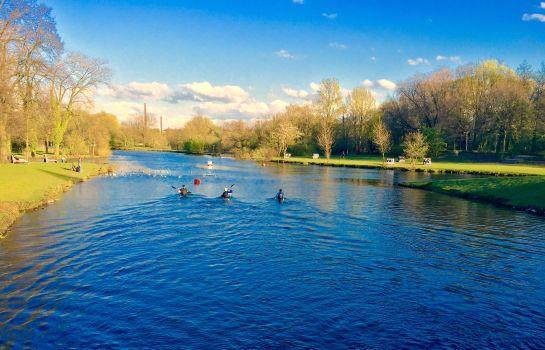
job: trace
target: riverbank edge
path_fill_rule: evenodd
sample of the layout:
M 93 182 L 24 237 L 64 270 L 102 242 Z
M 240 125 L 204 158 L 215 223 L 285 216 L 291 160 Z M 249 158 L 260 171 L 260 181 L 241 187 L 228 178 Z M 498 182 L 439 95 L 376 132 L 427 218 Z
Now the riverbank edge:
M 540 176 L 540 174 L 532 173 L 521 171 L 501 171 L 481 170 L 459 169 L 443 169 L 432 166 L 417 165 L 413 167 L 407 163 L 407 165 L 401 165 L 397 163 L 393 166 L 385 166 L 381 164 L 376 164 L 362 163 L 365 161 L 349 160 L 349 162 L 320 160 L 306 159 L 282 159 L 278 158 L 271 161 L 280 164 L 284 163 L 306 165 L 311 165 L 331 167 L 359 168 L 364 169 L 394 170 L 399 171 L 409 171 L 439 174 L 462 174 L 473 175 L 496 176 Z
M 58 200 L 62 194 L 68 191 L 76 184 L 90 180 L 92 178 L 110 173 L 112 170 L 112 166 L 108 164 L 104 164 L 104 167 L 100 167 L 89 174 L 81 178 L 72 178 L 57 186 L 51 187 L 43 191 L 43 198 L 36 201 L 13 202 L 9 201 L 0 201 L 0 213 L 4 214 L 0 216 L 0 239 L 4 238 L 13 224 L 22 216 L 27 212 L 41 208 Z
M 444 185 L 449 183 L 452 180 L 439 180 L 435 181 L 419 181 L 398 183 L 398 186 L 408 188 L 423 190 L 431 192 L 443 194 L 454 197 L 486 203 L 505 208 L 515 210 L 522 211 L 541 216 L 545 216 L 545 201 L 542 201 L 543 205 L 533 204 L 535 205 L 522 205 L 514 203 L 508 198 L 500 198 L 489 195 L 483 193 L 465 192 L 453 189 L 446 189 Z M 545 183 L 545 176 L 537 176 L 535 177 L 543 178 Z M 464 181 L 472 181 L 468 179 Z

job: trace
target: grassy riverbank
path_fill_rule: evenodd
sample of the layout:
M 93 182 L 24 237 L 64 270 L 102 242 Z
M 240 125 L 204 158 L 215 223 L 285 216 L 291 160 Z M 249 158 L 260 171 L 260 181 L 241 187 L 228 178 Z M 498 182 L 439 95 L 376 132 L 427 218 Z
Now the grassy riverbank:
M 411 170 L 423 172 L 444 173 L 457 173 L 506 176 L 529 175 L 545 175 L 545 166 L 519 165 L 496 163 L 447 162 L 434 161 L 432 165 L 423 166 L 425 165 L 418 164 L 413 168 L 411 164 L 407 162 L 403 163 L 396 163 L 385 168 L 404 170 Z M 365 168 L 383 168 L 382 158 L 370 156 L 368 157 L 355 157 L 323 159 L 315 159 L 300 157 L 294 157 L 287 159 L 276 159 L 277 162 L 293 163 L 314 165 Z
M 545 214 L 545 176 L 519 176 L 515 177 L 498 177 L 442 180 L 423 182 L 412 182 L 400 184 L 401 186 L 421 189 L 450 195 L 463 198 L 474 199 L 521 210 L 529 210 L 541 214 Z
M 28 164 L 0 164 L 0 235 L 26 210 L 36 208 L 44 205 L 58 198 L 61 193 L 69 189 L 73 184 L 108 171 L 108 165 L 104 164 L 84 163 L 82 173 L 76 173 L 70 169 L 70 164 L 33 162 Z

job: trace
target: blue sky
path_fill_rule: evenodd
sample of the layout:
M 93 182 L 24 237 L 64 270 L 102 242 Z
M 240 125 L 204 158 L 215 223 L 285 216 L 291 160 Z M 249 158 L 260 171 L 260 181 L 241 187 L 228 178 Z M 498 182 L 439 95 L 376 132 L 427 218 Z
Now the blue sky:
M 391 93 L 395 83 L 418 72 L 495 58 L 515 67 L 525 59 L 536 67 L 545 57 L 545 2 L 521 0 L 392 1 L 368 0 L 355 1 L 311 0 L 240 1 L 230 0 L 165 0 L 161 1 L 127 0 L 45 0 L 51 6 L 67 49 L 106 59 L 114 73 L 111 86 L 101 91 L 96 98 L 96 108 L 109 110 L 123 118 L 135 112 L 145 100 L 155 113 L 163 115 L 168 125 L 180 125 L 198 110 L 216 119 L 261 118 L 280 110 L 287 103 L 302 103 L 312 97 L 315 86 L 322 78 L 336 77 L 347 90 L 363 84 L 373 91 L 379 101 Z

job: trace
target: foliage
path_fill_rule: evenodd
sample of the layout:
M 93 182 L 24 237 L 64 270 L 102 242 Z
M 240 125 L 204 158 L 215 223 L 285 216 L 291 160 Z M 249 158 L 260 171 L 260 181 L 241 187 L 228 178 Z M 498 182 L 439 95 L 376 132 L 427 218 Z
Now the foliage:
M 184 150 L 189 153 L 194 154 L 204 154 L 205 152 L 205 147 L 206 145 L 204 141 L 200 140 L 195 140 L 191 139 L 187 141 L 186 141 L 184 145 Z
M 405 156 L 410 160 L 413 168 L 417 161 L 423 159 L 426 155 L 428 151 L 429 147 L 426 141 L 424 136 L 420 131 L 408 133 L 405 138 L 403 143 L 404 151 Z
M 423 128 L 422 132 L 425 138 L 425 140 L 429 147 L 429 155 L 433 157 L 437 157 L 443 154 L 447 150 L 447 145 L 442 136 L 442 131 L 437 129 L 431 128 Z

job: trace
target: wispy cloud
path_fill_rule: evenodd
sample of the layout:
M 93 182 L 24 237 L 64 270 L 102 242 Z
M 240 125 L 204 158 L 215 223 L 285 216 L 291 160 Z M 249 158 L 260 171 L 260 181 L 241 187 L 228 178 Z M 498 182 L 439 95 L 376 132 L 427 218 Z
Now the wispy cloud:
M 460 56 L 449 56 L 440 55 L 436 56 L 436 61 L 450 61 L 454 63 L 459 64 L 461 63 L 461 59 Z
M 293 3 L 296 4 L 300 5 L 304 4 L 304 0 L 292 0 Z
M 341 43 L 335 42 L 331 42 L 327 45 L 329 45 L 329 47 L 336 49 L 343 49 L 341 50 L 347 49 L 347 45 Z
M 337 18 L 337 13 L 322 13 L 322 16 L 328 19 L 332 20 Z
M 278 57 L 286 59 L 294 59 L 297 57 L 293 55 L 286 50 L 284 49 L 282 49 L 274 53 L 278 56 Z
M 407 63 L 412 66 L 421 65 L 429 65 L 430 63 L 427 59 L 420 57 L 413 59 L 409 59 L 408 58 Z
M 371 56 L 370 59 L 372 61 L 376 61 L 377 60 L 376 56 Z
M 541 2 L 540 4 L 540 8 L 543 9 L 545 9 L 545 2 Z
M 545 22 L 545 15 L 541 14 L 533 13 L 535 14 L 523 14 L 522 19 L 524 21 L 530 21 L 535 20 L 541 22 Z M 542 5 L 543 7 L 543 2 Z

